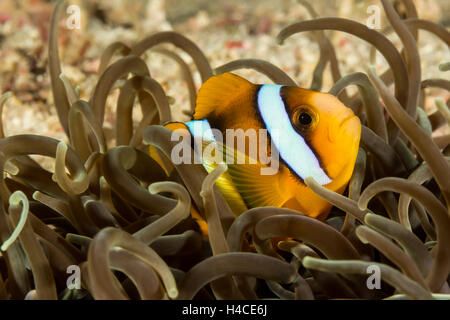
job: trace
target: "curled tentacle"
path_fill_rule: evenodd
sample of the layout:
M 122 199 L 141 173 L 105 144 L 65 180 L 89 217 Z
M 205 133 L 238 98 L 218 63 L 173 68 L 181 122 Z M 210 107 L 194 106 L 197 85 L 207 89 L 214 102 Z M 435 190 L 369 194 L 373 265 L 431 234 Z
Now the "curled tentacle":
M 181 71 L 183 77 L 186 83 L 188 89 L 191 111 L 193 113 L 195 108 L 196 100 L 196 88 L 193 75 L 191 70 L 188 64 L 176 53 L 167 49 L 163 48 L 154 48 L 151 52 L 159 53 L 168 57 L 174 60 L 178 65 Z
M 106 141 L 101 127 L 98 121 L 95 117 L 88 103 L 81 100 L 79 100 L 74 103 L 69 111 L 69 118 L 68 122 L 71 144 L 85 162 L 93 152 L 105 153 L 107 148 Z M 90 146 L 89 135 L 91 132 L 95 138 L 97 146 L 96 150 L 91 150 Z M 85 130 L 85 122 L 91 131 Z
M 122 230 L 113 228 L 105 228 L 98 233 L 90 244 L 88 255 L 88 259 L 89 281 L 92 288 L 92 294 L 97 299 L 126 299 L 125 295 L 114 279 L 110 269 L 110 252 L 115 247 L 120 247 L 136 256 L 147 264 L 153 267 L 161 278 L 167 293 L 170 298 L 175 298 L 179 295 L 176 283 L 172 273 L 167 265 L 152 249 Z
M 187 189 L 191 195 L 195 204 L 200 211 L 200 214 L 204 216 L 203 201 L 200 196 L 201 186 L 207 174 L 203 166 L 199 164 L 189 164 L 181 162 L 183 163 L 174 165 L 177 172 L 183 181 Z M 144 143 L 155 146 L 159 150 L 160 150 L 167 159 L 171 159 L 172 152 L 176 143 L 178 137 L 171 131 L 165 127 L 157 126 L 150 126 L 143 132 Z M 228 230 L 229 223 L 235 218 L 230 208 L 221 194 L 217 191 L 215 191 L 216 202 L 224 229 Z
M 10 196 L 9 201 L 10 207 L 17 208 L 19 207 L 19 203 L 22 203 L 22 205 L 19 222 L 9 238 L 1 244 L 1 251 L 6 251 L 9 247 L 19 236 L 22 231 L 25 224 L 27 220 L 29 209 L 29 203 L 27 198 L 25 194 L 20 191 L 16 191 Z
M 99 122 L 103 125 L 106 100 L 110 91 L 117 80 L 119 80 L 121 77 L 130 73 L 141 76 L 149 76 L 149 71 L 147 66 L 143 60 L 135 56 L 127 56 L 110 65 L 102 74 L 98 82 L 90 102 L 94 113 Z
M 366 208 L 370 199 L 378 193 L 384 191 L 391 191 L 405 193 L 419 201 L 430 214 L 435 222 L 438 244 L 436 258 L 432 268 L 427 278 L 427 283 L 432 291 L 438 291 L 446 280 L 447 275 L 450 271 L 450 253 L 443 244 L 450 242 L 450 220 L 447 213 L 447 209 L 442 204 L 428 189 L 404 179 L 396 178 L 385 178 L 376 181 L 364 190 L 359 200 L 358 204 L 360 208 Z
M 117 103 L 115 130 L 116 134 L 116 145 L 128 145 L 133 135 L 133 122 L 132 115 L 135 98 L 141 88 L 140 84 L 141 80 L 139 76 L 134 76 L 126 81 L 120 89 L 119 97 Z M 156 103 L 154 99 L 151 95 L 144 92 L 139 92 L 145 96 L 144 100 L 139 99 L 140 101 L 142 113 L 145 117 L 150 112 L 154 114 L 156 110 Z
M 349 193 L 348 198 L 357 201 L 359 197 L 364 179 L 364 175 L 366 170 L 366 154 L 363 149 L 360 148 L 358 154 L 355 165 L 355 168 L 349 183 Z M 343 225 L 341 229 L 341 233 L 347 236 L 353 229 L 355 225 L 355 218 L 351 214 L 347 212 Z
M 427 290 L 428 288 L 422 275 L 417 266 L 411 258 L 403 251 L 386 237 L 371 229 L 364 226 L 360 226 L 356 229 L 356 233 L 360 240 L 365 243 L 369 243 L 382 252 L 387 258 L 398 266 L 403 272 L 407 276 L 418 283 Z
M 351 20 L 340 18 L 322 18 L 296 23 L 285 28 L 278 34 L 277 39 L 278 43 L 283 43 L 285 39 L 294 34 L 305 31 L 324 30 L 336 30 L 346 32 L 354 35 L 370 43 L 380 51 L 386 59 L 390 66 L 394 75 L 395 85 L 395 96 L 404 107 L 408 104 L 408 97 L 409 87 L 407 70 L 401 56 L 393 44 L 383 35 L 374 30 L 370 29 L 365 25 Z M 388 124 L 388 129 L 391 129 L 390 136 L 394 137 L 399 133 L 395 126 Z M 392 142 L 396 140 L 390 138 L 389 141 Z M 409 112 L 415 112 L 415 104 L 414 110 Z
M 240 69 L 252 69 L 260 72 L 265 75 L 270 79 L 276 84 L 288 86 L 297 86 L 294 80 L 293 80 L 283 71 L 274 65 L 269 62 L 263 60 L 253 59 L 241 59 L 229 62 L 221 66 L 216 68 L 214 71 L 215 74 L 220 74 Z
M 387 282 L 403 293 L 414 299 L 423 299 L 427 300 L 432 298 L 430 293 L 416 282 L 410 279 L 395 269 L 384 264 L 373 262 L 353 261 L 349 260 L 345 261 L 332 261 L 310 257 L 306 257 L 302 260 L 306 268 L 315 269 L 328 272 L 332 272 L 346 274 L 356 274 L 367 275 L 367 268 L 374 265 L 379 267 L 383 276 L 383 280 Z
M 284 208 L 266 207 L 260 207 L 251 209 L 240 215 L 233 223 L 228 230 L 227 239 L 228 244 L 231 251 L 241 251 L 242 244 L 245 233 L 249 231 L 260 221 L 268 217 L 280 215 L 286 215 L 290 214 L 295 215 L 304 215 L 297 211 L 292 210 Z
M 413 260 L 420 270 L 425 277 L 431 269 L 433 261 L 427 249 L 420 239 L 411 232 L 398 223 L 384 217 L 374 214 L 367 214 L 364 220 L 365 224 L 374 229 L 394 239 Z
M 51 82 L 53 97 L 59 120 L 64 131 L 69 134 L 68 126 L 68 122 L 67 122 L 70 105 L 66 92 L 64 84 L 59 77 L 62 72 L 59 55 L 58 40 L 58 29 L 59 19 L 65 4 L 66 0 L 59 0 L 57 3 L 53 12 L 50 24 L 49 45 L 48 49 L 49 71 Z
M 73 178 L 69 178 L 65 171 L 65 166 L 66 156 L 68 148 L 64 142 L 59 142 L 56 151 L 55 170 L 53 178 L 64 191 L 70 194 L 80 194 L 84 192 L 89 186 L 89 182 L 86 171 L 85 172 L 84 167 L 73 176 Z
M 135 206 L 143 210 L 156 214 L 163 215 L 170 211 L 176 204 L 174 200 L 158 195 L 152 195 L 143 187 L 137 183 L 127 171 L 131 169 L 135 166 L 137 160 L 144 155 L 133 148 L 125 146 L 119 146 L 108 151 L 103 160 L 103 164 L 104 176 L 113 190 L 127 201 L 131 201 Z M 161 168 L 155 161 L 151 161 L 152 166 L 147 169 L 155 174 L 155 181 L 161 180 L 165 179 L 165 175 Z
M 167 299 L 164 291 L 162 288 L 160 281 L 156 272 L 143 261 L 135 255 L 125 250 L 115 247 L 110 253 L 110 262 L 111 268 L 122 272 L 132 280 L 136 287 L 142 300 L 146 300 Z
M 308 243 L 320 250 L 326 256 L 331 259 L 359 259 L 359 254 L 347 238 L 330 226 L 306 216 L 296 215 L 279 215 L 265 218 L 256 224 L 255 228 L 255 232 L 258 237 L 263 240 L 271 238 L 291 237 Z
M 56 151 L 59 141 L 48 137 L 33 135 L 16 135 L 0 140 L 0 169 L 4 171 L 5 163 L 14 158 L 35 154 L 52 157 L 56 157 Z M 65 170 L 66 164 L 72 177 L 77 177 L 74 183 L 82 183 L 77 187 L 84 187 L 83 182 L 84 184 L 83 178 L 86 173 L 83 163 L 73 149 L 66 146 L 67 150 L 61 155 L 62 150 L 60 146 L 60 159 L 59 167 L 65 166 L 61 171 L 64 170 L 64 175 L 66 175 Z M 2 199 L 9 199 L 10 192 L 5 183 L 3 176 L 0 176 L 0 194 Z M 59 193 L 56 189 L 55 193 Z
M 178 33 L 171 31 L 164 32 L 159 32 L 148 37 L 136 44 L 132 48 L 132 53 L 138 56 L 140 56 L 146 51 L 159 44 L 164 43 L 170 43 L 174 45 L 183 50 L 190 55 L 197 67 L 203 82 L 205 82 L 213 73 L 210 65 L 208 61 L 201 50 L 197 46 L 195 43 Z
M 382 138 L 376 134 L 369 128 L 363 125 L 361 132 L 361 138 L 360 142 L 362 147 L 376 156 L 383 166 L 386 172 L 388 172 L 393 175 L 397 175 L 405 171 L 405 166 L 399 157 L 398 152 L 386 142 Z M 400 143 L 398 143 L 394 146 L 396 146 Z
M 253 253 L 226 253 L 210 257 L 204 260 L 196 265 L 186 273 L 180 285 L 180 294 L 178 299 L 184 300 L 193 298 L 200 289 L 208 283 L 218 279 L 226 275 L 245 275 L 285 283 L 291 283 L 295 278 L 296 273 L 294 268 L 287 263 L 275 258 Z
M 440 187 L 448 205 L 450 205 L 450 166 L 434 142 L 405 111 L 394 97 L 390 93 L 388 89 L 377 76 L 373 69 L 369 69 L 369 77 L 379 92 L 386 104 L 386 108 L 392 118 L 402 131 L 406 135 L 425 161 L 427 162 L 436 181 Z
M 318 183 L 311 177 L 305 179 L 306 185 L 312 189 L 316 193 L 321 197 L 333 204 L 335 206 L 346 212 L 348 212 L 361 221 L 364 221 L 364 216 L 371 211 L 367 210 L 361 210 L 358 206 L 357 202 L 353 200 L 334 192 L 327 189 L 323 187 Z
M 107 68 L 109 63 L 113 57 L 115 53 L 118 53 L 124 56 L 125 56 L 131 53 L 131 48 L 122 42 L 118 41 L 112 43 L 104 50 L 100 59 L 100 63 L 98 71 L 98 75 L 102 75 Z
M 202 189 L 200 194 L 203 199 L 206 220 L 208 224 L 208 228 L 211 246 L 213 255 L 228 252 L 229 250 L 228 246 L 223 230 L 215 199 L 215 195 L 213 189 L 215 182 L 219 177 L 222 174 L 227 170 L 226 164 L 219 164 L 205 179 L 202 184 Z
M 76 90 L 73 86 L 70 81 L 64 73 L 61 73 L 59 77 L 62 82 L 63 82 L 66 92 L 69 103 L 71 105 L 77 101 L 78 99 L 79 101 L 79 95 L 76 91 Z
M 27 220 L 29 208 L 28 200 L 22 192 L 19 191 L 12 194 L 9 200 L 10 204 L 9 212 L 11 221 L 16 227 L 9 241 L 14 241 L 17 236 L 28 259 L 33 275 L 37 298 L 43 300 L 56 300 L 57 298 L 56 286 L 54 276 L 47 257 L 40 243 L 34 233 L 29 220 Z M 3 243 L 2 250 L 3 250 L 5 243 Z M 22 202 L 22 206 L 18 205 Z
M 356 84 L 357 85 L 364 104 L 367 118 L 368 127 L 371 129 L 386 142 L 388 142 L 388 135 L 386 125 L 383 118 L 384 118 L 383 110 L 378 98 L 378 94 L 371 84 L 366 74 L 357 72 L 347 75 L 336 82 L 329 92 L 330 93 L 337 96 L 344 88 L 352 84 Z
M 133 236 L 148 245 L 155 241 L 158 237 L 164 234 L 181 221 L 187 218 L 190 213 L 191 202 L 189 194 L 184 187 L 177 183 L 168 181 L 166 182 L 160 182 L 154 183 L 149 186 L 149 192 L 153 194 L 164 192 L 170 192 L 174 194 L 178 197 L 177 205 L 169 212 L 154 222 L 151 223 L 137 232 L 133 234 Z
M 320 48 L 320 57 L 318 62 L 314 70 L 313 75 L 313 79 L 311 84 L 310 89 L 320 91 L 322 84 L 323 73 L 325 68 L 328 61 L 330 62 L 331 71 L 334 82 L 338 82 L 342 77 L 339 66 L 335 50 L 331 42 L 323 31 L 321 30 L 316 32 L 317 36 L 317 40 Z M 314 19 L 319 17 L 317 13 L 313 7 L 310 3 L 304 0 L 297 0 L 301 5 L 305 7 L 311 16 Z M 345 91 L 342 94 L 342 99 L 346 105 L 350 101 Z
M 421 79 L 420 59 L 415 39 L 401 19 L 390 1 L 386 0 L 381 0 L 383 6 L 388 19 L 404 45 L 404 50 L 406 58 L 406 64 L 408 71 L 408 96 L 407 103 L 403 105 L 405 109 L 412 118 L 415 120 Z M 396 132 L 398 132 L 397 128 Z

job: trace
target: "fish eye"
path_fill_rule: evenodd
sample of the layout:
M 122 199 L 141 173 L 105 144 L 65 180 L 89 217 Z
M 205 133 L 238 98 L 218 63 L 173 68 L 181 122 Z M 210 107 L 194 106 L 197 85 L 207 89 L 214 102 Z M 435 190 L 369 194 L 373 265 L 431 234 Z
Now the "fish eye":
M 301 133 L 306 133 L 313 129 L 314 128 L 316 123 L 317 123 L 317 116 L 316 112 L 309 106 L 303 105 L 298 107 L 297 107 L 294 111 L 292 115 L 292 121 L 295 128 Z
M 302 112 L 299 116 L 298 118 L 299 123 L 303 125 L 308 125 L 312 123 L 312 119 L 310 115 L 306 112 Z

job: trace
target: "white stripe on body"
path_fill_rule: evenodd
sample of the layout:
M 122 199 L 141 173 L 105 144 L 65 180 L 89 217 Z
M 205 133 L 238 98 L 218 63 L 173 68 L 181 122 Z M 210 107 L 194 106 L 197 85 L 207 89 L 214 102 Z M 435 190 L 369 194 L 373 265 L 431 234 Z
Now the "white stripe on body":
M 285 108 L 284 103 L 280 95 L 281 85 L 263 85 L 258 92 L 258 108 L 269 133 L 274 144 L 277 148 L 281 157 L 290 167 L 294 172 L 304 180 L 308 177 L 313 177 L 319 184 L 324 185 L 330 183 L 331 179 L 327 175 L 321 167 L 318 160 L 301 135 L 296 132 L 292 125 Z
M 201 138 L 204 140 L 210 141 L 214 141 L 215 139 L 213 134 L 209 123 L 207 119 L 202 119 L 204 120 L 193 120 L 186 123 L 187 126 L 192 136 L 196 138 Z

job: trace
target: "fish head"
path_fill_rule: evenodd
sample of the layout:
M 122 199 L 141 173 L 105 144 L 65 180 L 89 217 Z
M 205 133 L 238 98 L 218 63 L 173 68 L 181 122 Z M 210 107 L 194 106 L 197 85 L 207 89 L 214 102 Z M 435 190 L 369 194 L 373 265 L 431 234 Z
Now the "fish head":
M 358 151 L 361 132 L 361 124 L 359 118 L 355 115 L 351 109 L 346 106 L 333 95 L 294 87 L 288 87 L 284 92 L 284 98 L 287 110 L 293 126 L 309 145 L 316 155 L 325 171 L 333 182 L 329 183 L 341 186 L 350 179 L 356 159 Z

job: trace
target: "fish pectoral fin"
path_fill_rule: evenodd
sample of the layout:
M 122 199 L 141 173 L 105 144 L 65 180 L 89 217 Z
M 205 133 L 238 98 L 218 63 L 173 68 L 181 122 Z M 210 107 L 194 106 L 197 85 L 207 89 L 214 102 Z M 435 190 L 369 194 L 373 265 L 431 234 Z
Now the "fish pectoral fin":
M 241 196 L 239 192 L 235 186 L 229 173 L 230 172 L 224 172 L 216 181 L 216 186 L 227 202 L 233 212 L 236 216 L 239 215 L 248 210 L 248 209 Z M 218 166 L 214 163 L 205 163 L 204 161 L 203 165 L 208 173 L 214 170 Z
M 251 158 L 246 154 L 230 147 L 218 141 L 214 141 L 215 145 L 214 152 L 221 152 L 219 157 L 210 157 L 209 152 L 203 152 L 203 164 L 209 173 L 217 166 L 217 160 L 222 158 L 222 162 L 227 164 L 228 170 L 218 180 L 217 185 L 224 196 L 232 207 L 238 207 L 240 212 L 238 214 L 243 213 L 242 208 L 249 208 L 265 206 L 271 206 L 280 207 L 291 196 L 289 192 L 281 192 L 279 178 L 279 174 L 269 175 L 262 174 L 264 168 L 269 168 L 256 160 Z M 211 142 L 203 142 L 203 150 L 205 151 Z M 234 209 L 233 212 L 237 213 Z
M 229 164 L 229 173 L 236 188 L 239 192 L 247 206 L 250 208 L 268 206 L 280 207 L 288 200 L 289 196 L 280 191 L 280 183 L 278 174 L 272 175 L 262 175 L 261 170 L 264 166 L 260 164 Z
M 282 192 L 280 188 L 280 175 L 277 173 L 270 175 L 264 174 L 269 167 L 253 159 L 237 150 L 232 150 L 229 148 L 225 147 L 225 155 L 228 156 L 227 160 L 233 159 L 233 163 L 227 163 L 228 167 L 228 172 L 235 187 L 243 199 L 248 208 L 267 206 L 281 207 L 289 198 L 291 196 L 289 192 Z

